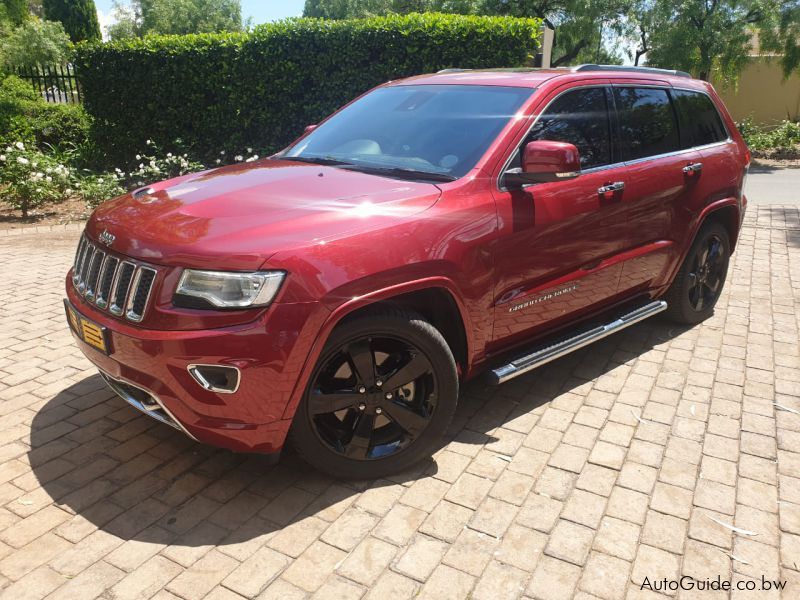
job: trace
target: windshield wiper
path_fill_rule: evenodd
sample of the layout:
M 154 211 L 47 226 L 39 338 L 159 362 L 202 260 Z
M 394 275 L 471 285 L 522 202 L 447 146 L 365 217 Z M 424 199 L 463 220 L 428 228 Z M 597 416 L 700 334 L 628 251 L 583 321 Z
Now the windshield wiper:
M 407 178 L 422 179 L 439 182 L 448 182 L 455 181 L 457 178 L 451 175 L 422 170 L 398 167 L 381 167 L 369 165 L 357 164 L 359 165 L 347 165 L 350 168 L 383 175 L 393 176 Z
M 354 163 L 352 163 L 331 157 L 305 156 L 298 156 L 294 157 L 280 157 L 285 160 L 315 164 L 337 166 L 350 166 Z

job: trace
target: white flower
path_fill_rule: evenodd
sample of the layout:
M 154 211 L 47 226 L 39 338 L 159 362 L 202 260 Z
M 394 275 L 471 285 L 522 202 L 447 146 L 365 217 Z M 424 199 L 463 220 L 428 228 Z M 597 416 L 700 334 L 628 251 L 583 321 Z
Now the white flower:
M 239 155 L 235 156 L 235 161 L 237 162 L 241 162 L 243 160 L 243 156 L 242 155 Z
M 105 182 L 104 181 L 103 178 L 98 178 L 97 181 L 97 183 L 101 184 Z
M 219 165 L 222 162 L 221 159 L 216 159 L 215 163 Z
M 18 157 L 17 158 L 17 162 L 20 164 L 24 165 L 28 165 L 30 162 L 27 158 L 20 156 Z
M 148 145 L 148 146 L 153 144 L 152 140 L 148 139 L 147 141 L 146 139 L 146 145 Z
M 47 176 L 45 179 L 48 183 L 52 182 L 52 178 L 51 176 Z
M 253 150 L 251 147 L 248 147 L 247 150 L 248 153 L 251 154 L 252 154 Z
M 224 156 L 227 153 L 224 150 L 220 152 L 220 155 Z
M 6 156 L 4 154 L 0 154 L 0 162 L 6 162 Z
M 137 154 L 136 156 L 136 160 L 141 160 L 141 155 Z
M 24 150 L 25 148 L 24 143 L 19 141 L 15 143 L 16 148 L 20 150 Z
M 71 188 L 67 188 L 65 191 L 66 196 L 67 195 L 71 195 L 73 191 Z
M 171 158 L 173 157 L 172 153 L 167 153 L 167 158 Z

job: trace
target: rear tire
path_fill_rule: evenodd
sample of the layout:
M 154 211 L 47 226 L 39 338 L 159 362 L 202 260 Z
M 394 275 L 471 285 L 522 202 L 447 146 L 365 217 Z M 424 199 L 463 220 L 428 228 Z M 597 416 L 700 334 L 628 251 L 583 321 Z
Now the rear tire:
M 684 261 L 673 282 L 664 297 L 668 305 L 666 315 L 674 321 L 681 324 L 694 325 L 710 317 L 720 296 L 726 280 L 730 257 L 730 243 L 727 229 L 718 222 L 711 222 L 704 225 L 698 233 Z
M 455 360 L 447 343 L 439 331 L 416 313 L 397 308 L 382 308 L 346 322 L 335 329 L 322 352 L 294 418 L 290 435 L 295 449 L 310 465 L 339 478 L 371 479 L 402 471 L 433 453 L 450 423 L 456 408 L 458 395 L 458 379 Z

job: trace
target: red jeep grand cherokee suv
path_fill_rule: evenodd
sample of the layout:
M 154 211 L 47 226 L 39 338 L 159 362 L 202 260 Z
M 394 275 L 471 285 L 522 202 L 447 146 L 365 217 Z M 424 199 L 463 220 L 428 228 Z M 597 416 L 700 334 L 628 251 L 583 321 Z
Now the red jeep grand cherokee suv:
M 681 323 L 694 324 L 710 316 L 719 297 L 746 204 L 742 191 L 750 153 L 712 86 L 679 72 L 586 65 L 570 69 L 449 71 L 387 83 L 352 102 L 272 158 L 172 179 L 104 203 L 91 217 L 66 282 L 68 319 L 83 351 L 114 390 L 136 408 L 202 442 L 236 450 L 278 454 L 289 435 L 300 454 L 312 464 L 335 475 L 366 478 L 401 470 L 433 451 L 455 412 L 460 383 L 484 371 L 498 384 L 661 311 Z

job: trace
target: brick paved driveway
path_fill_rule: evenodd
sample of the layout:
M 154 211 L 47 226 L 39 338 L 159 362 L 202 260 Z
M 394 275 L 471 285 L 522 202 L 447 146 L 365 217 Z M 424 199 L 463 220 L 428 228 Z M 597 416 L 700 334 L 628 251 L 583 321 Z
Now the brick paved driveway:
M 701 580 L 788 579 L 786 598 L 800 598 L 800 218 L 798 207 L 752 206 L 725 292 L 714 318 L 689 331 L 653 319 L 497 389 L 468 385 L 448 442 L 431 462 L 390 481 L 337 482 L 311 470 L 290 454 L 276 467 L 267 467 L 259 457 L 235 455 L 195 444 L 141 415 L 112 395 L 75 348 L 64 323 L 61 290 L 78 232 L 0 236 L 0 595 L 4 598 L 302 598 L 488 598 L 647 597 L 638 584 L 687 574 Z M 765 599 L 779 594 L 754 591 L 732 595 Z M 693 592 L 706 599 L 719 594 Z

